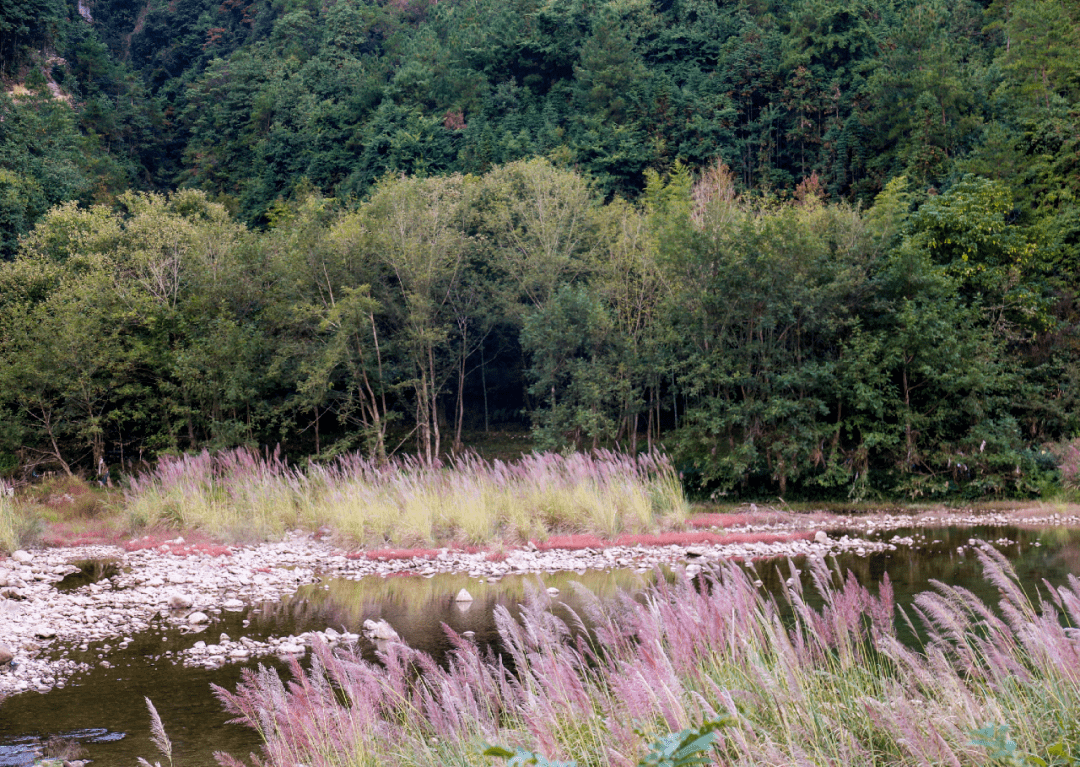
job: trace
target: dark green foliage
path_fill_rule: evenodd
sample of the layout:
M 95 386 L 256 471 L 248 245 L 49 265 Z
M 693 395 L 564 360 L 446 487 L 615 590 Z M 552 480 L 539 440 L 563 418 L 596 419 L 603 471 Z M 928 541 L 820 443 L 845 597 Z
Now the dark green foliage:
M 0 11 L 0 256 L 3 260 L 0 451 L 83 466 L 98 453 L 281 442 L 301 452 L 393 449 L 392 432 L 437 451 L 442 434 L 499 422 L 531 426 L 540 445 L 668 447 L 704 490 L 748 495 L 1034 495 L 1054 482 L 1044 443 L 1075 437 L 1080 427 L 1080 159 L 1080 16 L 1066 0 L 798 0 L 794 2 L 430 0 L 122 0 L 80 8 L 47 0 L 19 0 Z M 54 336 L 81 348 L 52 349 Z
M 651 743 L 648 751 L 638 762 L 638 767 L 695 767 L 712 763 L 710 753 L 717 738 L 717 731 L 730 723 L 725 718 L 706 722 L 699 727 L 690 728 L 664 736 Z M 497 746 L 491 746 L 484 751 L 484 755 L 507 759 L 507 767 L 524 767 L 529 764 L 538 767 L 577 767 L 577 761 L 566 762 L 549 760 L 542 755 L 519 748 L 512 752 Z M 635 730 L 642 738 L 647 737 L 643 731 Z

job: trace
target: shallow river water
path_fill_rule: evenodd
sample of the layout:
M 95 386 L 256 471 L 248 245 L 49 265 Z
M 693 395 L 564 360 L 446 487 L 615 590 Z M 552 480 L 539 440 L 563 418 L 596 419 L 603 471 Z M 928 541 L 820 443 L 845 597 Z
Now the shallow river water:
M 523 601 L 529 588 L 558 588 L 555 604 L 575 608 L 575 582 L 602 597 L 624 590 L 642 590 L 655 575 L 621 571 L 506 577 L 494 584 L 461 575 L 377 577 L 357 581 L 339 580 L 307 586 L 282 601 L 220 614 L 202 634 L 182 634 L 165 624 L 136 636 L 128 648 L 108 652 L 109 667 L 102 666 L 96 652 L 70 654 L 73 659 L 93 663 L 94 670 L 72 679 L 66 687 L 43 694 L 28 692 L 0 702 L 0 767 L 32 765 L 36 747 L 55 734 L 81 742 L 96 765 L 134 766 L 139 755 L 153 762 L 161 758 L 150 741 L 150 722 L 143 696 L 151 698 L 173 743 L 173 763 L 179 767 L 202 767 L 216 764 L 212 752 L 223 751 L 242 757 L 259 748 L 256 732 L 231 723 L 211 691 L 211 684 L 234 688 L 244 665 L 230 664 L 214 670 L 174 665 L 165 654 L 193 646 L 196 641 L 216 642 L 220 634 L 257 639 L 331 628 L 358 633 L 365 619 L 386 619 L 408 644 L 440 657 L 449 647 L 441 624 L 460 632 L 473 631 L 479 643 L 497 643 L 492 611 L 498 603 L 512 608 Z M 975 527 L 888 531 L 881 538 L 913 538 L 913 545 L 898 545 L 896 551 L 837 557 L 839 568 L 853 571 L 861 584 L 874 585 L 888 573 L 899 605 L 908 605 L 914 595 L 930 588 L 931 579 L 966 587 L 988 603 L 997 602 L 997 589 L 985 581 L 970 542 L 987 540 L 1009 557 L 1029 594 L 1045 582 L 1062 585 L 1069 574 L 1080 574 L 1080 530 L 1057 528 Z M 754 565 L 766 589 L 777 590 L 789 573 L 786 561 L 758 562 Z M 475 601 L 464 605 L 452 601 L 461 587 L 469 590 Z M 260 661 L 288 673 L 284 663 L 271 658 Z

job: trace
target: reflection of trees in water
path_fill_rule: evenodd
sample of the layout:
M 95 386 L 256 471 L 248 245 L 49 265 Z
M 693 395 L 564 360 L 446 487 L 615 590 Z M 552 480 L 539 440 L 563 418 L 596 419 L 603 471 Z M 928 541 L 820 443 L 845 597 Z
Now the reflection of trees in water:
M 1074 574 L 1080 575 L 1080 544 L 1073 544 L 1064 547 L 1056 552 L 1052 560 L 1054 565 Z
M 371 577 L 356 581 L 337 579 L 301 588 L 295 594 L 280 601 L 261 605 L 260 612 L 249 614 L 252 632 L 277 635 L 294 634 L 331 628 L 360 634 L 365 620 L 387 620 L 409 646 L 440 657 L 451 649 L 443 625 L 460 634 L 470 630 L 480 645 L 495 645 L 499 639 L 494 620 L 495 605 L 503 605 L 516 616 L 520 604 L 529 599 L 530 593 L 546 596 L 546 588 L 557 588 L 560 594 L 552 599 L 552 611 L 564 619 L 570 618 L 563 604 L 578 613 L 581 606 L 574 583 L 580 584 L 601 599 L 611 598 L 621 591 L 637 592 L 653 581 L 654 576 L 626 570 L 538 575 L 507 576 L 495 583 L 480 581 L 465 574 L 447 574 L 427 578 L 420 576 Z M 463 587 L 473 596 L 472 603 L 455 603 L 455 597 Z
M 896 606 L 907 610 L 917 594 L 933 589 L 933 582 L 964 587 L 988 605 L 997 605 L 1001 597 L 997 588 L 985 576 L 969 541 L 986 541 L 1007 557 L 1015 569 L 1019 583 L 1031 597 L 1045 589 L 1044 580 L 1054 586 L 1065 584 L 1068 574 L 1080 572 L 1080 530 L 1067 528 L 979 526 L 972 527 L 928 528 L 897 530 L 881 534 L 883 538 L 915 536 L 916 542 L 925 539 L 918 547 L 900 546 L 892 552 L 874 552 L 862 557 L 849 553 L 829 558 L 830 570 L 834 571 L 834 581 L 838 583 L 851 572 L 859 583 L 873 590 L 888 577 L 894 591 Z M 797 557 L 790 561 L 780 560 L 753 563 L 763 588 L 780 599 L 785 581 L 791 576 L 791 565 L 799 572 L 807 602 L 818 609 L 823 601 L 811 585 L 807 557 Z M 902 636 L 906 631 L 902 620 L 897 627 Z M 993 543 L 1004 538 L 1012 543 L 998 545 Z
M 560 590 L 551 607 L 558 617 L 570 618 L 563 603 L 580 616 L 583 605 L 572 584 L 580 583 L 599 599 L 609 599 L 621 591 L 636 593 L 656 578 L 652 572 L 642 575 L 626 570 L 508 576 L 493 584 L 461 574 L 373 577 L 355 581 L 341 579 L 302 588 L 292 597 L 262 606 L 262 612 L 250 615 L 253 631 L 277 635 L 332 628 L 361 634 L 364 620 L 387 620 L 409 645 L 440 657 L 450 648 L 443 627 L 444 623 L 459 634 L 471 630 L 480 644 L 495 644 L 499 640 L 492 614 L 497 604 L 506 606 L 514 616 L 531 591 L 540 592 L 552 586 Z M 1033 593 L 1045 579 L 1060 585 L 1069 573 L 1080 572 L 1080 530 L 983 526 L 979 527 L 903 529 L 881 533 L 882 538 L 914 536 L 919 547 L 899 546 L 895 551 L 872 553 L 863 557 L 847 553 L 829 561 L 842 579 L 851 571 L 859 583 L 873 590 L 888 577 L 894 589 L 897 605 L 906 609 L 917 594 L 932 589 L 931 581 L 965 587 L 990 605 L 999 601 L 997 590 L 986 580 L 968 541 L 1008 539 L 1017 543 L 997 546 L 1013 563 L 1021 583 Z M 779 596 L 791 572 L 787 559 L 752 562 L 753 570 L 768 592 Z M 790 561 L 801 574 L 810 603 L 819 598 L 809 582 L 809 568 L 805 556 Z M 475 600 L 465 605 L 454 603 L 454 596 L 464 587 Z

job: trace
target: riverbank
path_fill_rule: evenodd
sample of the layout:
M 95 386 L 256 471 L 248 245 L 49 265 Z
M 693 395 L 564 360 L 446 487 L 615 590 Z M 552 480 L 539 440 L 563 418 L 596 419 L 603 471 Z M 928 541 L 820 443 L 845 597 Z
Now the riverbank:
M 18 552 L 0 562 L 0 644 L 11 650 L 16 665 L 0 669 L 0 695 L 46 690 L 67 684 L 90 668 L 88 652 L 97 664 L 110 664 L 110 651 L 126 647 L 135 634 L 150 631 L 205 632 L 206 639 L 180 654 L 161 656 L 160 661 L 213 666 L 269 655 L 287 657 L 303 654 L 319 638 L 332 644 L 356 642 L 359 637 L 330 629 L 298 636 L 221 638 L 211 627 L 222 612 L 280 599 L 307 585 L 330 579 L 402 576 L 429 577 L 441 573 L 466 573 L 477 580 L 494 580 L 513 574 L 683 566 L 691 573 L 712 562 L 761 560 L 799 556 L 825 557 L 843 553 L 859 555 L 925 545 L 936 526 L 1080 526 L 1080 507 L 1015 507 L 866 514 L 794 513 L 772 509 L 692 516 L 688 531 L 604 539 L 593 536 L 553 537 L 514 548 L 350 549 L 322 533 L 291 531 L 280 541 L 242 546 L 218 544 L 195 536 L 141 536 L 117 545 L 89 544 Z M 898 530 L 915 530 L 904 535 L 892 534 Z

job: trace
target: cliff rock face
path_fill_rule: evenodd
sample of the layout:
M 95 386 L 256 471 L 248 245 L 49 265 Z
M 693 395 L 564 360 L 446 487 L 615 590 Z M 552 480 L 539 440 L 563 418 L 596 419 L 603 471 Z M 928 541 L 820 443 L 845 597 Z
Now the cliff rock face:
M 79 15 L 88 23 L 93 23 L 93 18 L 89 7 L 84 0 L 78 0 L 78 6 L 77 6 Z

